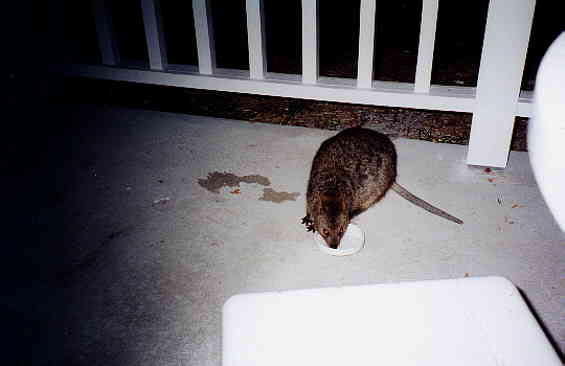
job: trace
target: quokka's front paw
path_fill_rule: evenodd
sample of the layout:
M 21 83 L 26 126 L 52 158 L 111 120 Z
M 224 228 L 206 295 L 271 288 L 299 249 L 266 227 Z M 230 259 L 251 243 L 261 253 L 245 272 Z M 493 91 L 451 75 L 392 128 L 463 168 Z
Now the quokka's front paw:
M 304 218 L 303 216 L 301 223 L 305 225 L 307 229 L 308 232 L 313 231 L 311 232 L 315 232 L 315 229 L 312 221 L 309 214 L 307 214 Z

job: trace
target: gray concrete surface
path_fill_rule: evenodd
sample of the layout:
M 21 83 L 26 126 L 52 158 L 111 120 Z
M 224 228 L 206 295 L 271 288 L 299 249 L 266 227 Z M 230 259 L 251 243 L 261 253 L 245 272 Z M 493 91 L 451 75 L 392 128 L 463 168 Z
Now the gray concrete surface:
M 463 226 L 455 225 L 411 205 L 391 191 L 381 202 L 356 219 L 366 234 L 366 248 L 351 257 L 331 257 L 318 250 L 299 220 L 304 214 L 305 187 L 311 160 L 320 142 L 335 132 L 148 111 L 89 106 L 61 107 L 57 113 L 68 122 L 60 141 L 65 146 L 55 182 L 62 193 L 55 203 L 37 212 L 36 221 L 49 223 L 52 217 L 61 217 L 63 240 L 50 245 L 59 245 L 58 258 L 44 276 L 59 286 L 56 292 L 65 307 L 51 313 L 50 324 L 62 323 L 62 346 L 48 356 L 62 364 L 87 365 L 219 365 L 221 345 L 221 308 L 226 299 L 237 293 L 491 275 L 505 276 L 518 286 L 558 349 L 565 350 L 565 237 L 552 218 L 536 186 L 526 153 L 511 153 L 508 169 L 490 171 L 465 165 L 466 147 L 400 139 L 394 140 L 399 154 L 399 182 L 416 194 L 466 221 Z M 211 192 L 197 182 L 214 172 L 229 172 L 238 177 L 253 175 L 268 178 L 270 184 L 245 183 Z M 264 189 L 290 193 L 279 196 L 271 192 L 263 199 Z M 37 253 L 49 262 L 46 249 Z M 44 338 L 38 344 L 50 344 Z

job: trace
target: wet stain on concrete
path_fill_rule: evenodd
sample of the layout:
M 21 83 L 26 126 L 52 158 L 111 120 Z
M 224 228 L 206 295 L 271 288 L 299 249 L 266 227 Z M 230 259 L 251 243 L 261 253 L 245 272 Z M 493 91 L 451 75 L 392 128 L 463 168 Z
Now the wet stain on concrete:
M 288 193 L 290 192 L 277 192 L 270 188 L 264 188 L 263 191 L 263 196 L 258 200 L 269 201 L 276 203 L 281 203 L 285 201 L 296 201 L 296 198 L 301 194 L 297 192 Z
M 240 183 L 254 183 L 266 186 L 272 185 L 271 184 L 270 180 L 266 177 L 259 175 L 249 175 L 241 177 L 231 173 L 225 172 L 213 172 L 208 174 L 207 179 L 198 179 L 198 184 L 209 191 L 218 194 L 221 188 L 228 187 L 240 187 Z M 281 203 L 287 201 L 295 201 L 300 194 L 297 192 L 278 192 L 270 188 L 263 188 L 263 196 L 258 199 L 275 203 Z M 231 190 L 230 193 L 236 195 L 241 194 L 241 190 L 238 188 Z
M 256 183 L 265 186 L 267 186 L 271 184 L 269 179 L 263 176 L 257 175 L 249 175 L 241 177 L 235 175 L 231 173 L 223 172 L 213 172 L 208 174 L 208 177 L 205 179 L 198 179 L 198 184 L 209 191 L 215 193 L 219 193 L 219 190 L 224 187 L 239 187 L 241 183 Z

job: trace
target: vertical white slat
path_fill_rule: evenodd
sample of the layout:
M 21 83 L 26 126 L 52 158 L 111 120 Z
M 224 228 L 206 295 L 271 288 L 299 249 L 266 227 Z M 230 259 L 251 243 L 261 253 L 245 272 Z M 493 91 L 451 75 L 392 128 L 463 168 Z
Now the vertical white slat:
M 360 13 L 359 49 L 358 65 L 357 84 L 357 88 L 372 88 L 373 73 L 374 51 L 375 24 L 376 0 L 361 0 Z
M 302 0 L 302 82 L 308 84 L 314 84 L 318 81 L 319 67 L 318 27 L 318 0 Z
M 199 72 L 198 73 L 212 75 L 216 66 L 214 40 L 212 21 L 213 21 L 208 0 L 192 0 L 197 49 Z
M 163 34 L 160 14 L 158 4 L 158 0 L 141 0 L 144 27 L 149 58 L 150 69 L 155 70 L 164 70 L 167 64 L 166 50 L 166 46 Z
M 251 79 L 264 79 L 264 75 L 266 71 L 266 58 L 265 37 L 264 16 L 262 0 L 246 0 L 247 24 L 250 76 Z
M 438 0 L 423 0 L 423 2 L 419 42 L 414 91 L 417 93 L 428 93 L 430 89 L 431 78 L 436 30 L 438 10 Z
M 120 63 L 118 50 L 111 21 L 111 17 L 107 6 L 105 0 L 93 0 L 92 3 L 93 14 L 95 19 L 99 50 L 102 58 L 102 64 L 112 66 L 118 65 Z
M 476 102 L 472 122 L 467 159 L 467 164 L 500 167 L 506 167 L 517 107 L 520 88 L 535 6 L 535 0 L 490 0 L 484 38 L 476 94 Z

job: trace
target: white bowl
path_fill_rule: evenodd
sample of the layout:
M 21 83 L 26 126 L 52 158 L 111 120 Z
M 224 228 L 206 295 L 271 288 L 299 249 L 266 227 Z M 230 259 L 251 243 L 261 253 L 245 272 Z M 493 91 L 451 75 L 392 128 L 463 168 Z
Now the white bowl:
M 355 224 L 350 223 L 337 249 L 333 249 L 329 247 L 320 234 L 316 232 L 314 235 L 314 240 L 320 249 L 324 252 L 331 255 L 338 256 L 345 256 L 354 254 L 358 252 L 363 248 L 364 244 L 364 234 L 360 227 Z

